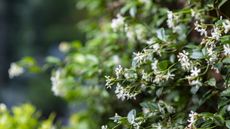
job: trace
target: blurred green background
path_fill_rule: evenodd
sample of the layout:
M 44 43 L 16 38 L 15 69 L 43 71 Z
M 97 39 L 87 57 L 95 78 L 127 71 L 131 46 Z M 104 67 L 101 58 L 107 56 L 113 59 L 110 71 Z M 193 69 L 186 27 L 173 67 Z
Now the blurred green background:
M 84 38 L 83 33 L 78 29 L 76 24 L 84 15 L 84 10 L 76 10 L 76 0 L 0 0 L 0 101 L 10 107 L 16 105 L 26 102 L 30 102 L 43 112 L 43 116 L 46 116 L 52 112 L 56 112 L 60 118 L 65 118 L 68 113 L 66 103 L 62 100 L 51 93 L 51 85 L 49 73 L 46 73 L 35 75 L 27 73 L 20 77 L 10 80 L 8 77 L 8 71 L 10 63 L 18 60 L 25 56 L 34 56 L 39 62 L 37 63 L 43 64 L 42 59 L 48 55 L 54 55 L 60 57 L 64 57 L 57 49 L 58 44 L 63 41 L 71 41 L 77 39 L 83 42 Z

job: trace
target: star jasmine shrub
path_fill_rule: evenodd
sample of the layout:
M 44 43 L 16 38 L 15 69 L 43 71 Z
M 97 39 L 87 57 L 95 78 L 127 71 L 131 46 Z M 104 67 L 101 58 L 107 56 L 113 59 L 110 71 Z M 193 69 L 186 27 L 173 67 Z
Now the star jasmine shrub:
M 219 128 L 230 128 L 229 123 L 229 112 L 227 108 L 229 104 L 228 100 L 229 88 L 230 85 L 229 80 L 230 71 L 229 52 L 229 17 L 223 14 L 216 14 L 216 16 L 211 16 L 210 11 L 215 10 L 220 11 L 215 8 L 217 1 L 206 1 L 198 2 L 192 1 L 182 2 L 184 6 L 174 9 L 168 9 L 165 22 L 166 26 L 163 23 L 152 35 L 145 37 L 146 46 L 140 51 L 134 52 L 131 65 L 130 67 L 120 67 L 115 69 L 116 77 L 107 77 L 106 87 L 113 90 L 120 101 L 130 101 L 134 103 L 138 102 L 140 106 L 133 109 L 126 115 L 119 117 L 119 121 L 116 120 L 117 125 L 112 128 L 148 128 L 165 129 L 169 128 L 178 129 Z M 225 0 L 218 4 L 228 4 Z M 115 117 L 110 118 L 115 120 Z
M 69 123 L 62 128 L 67 129 L 180 129 L 224 129 L 230 128 L 230 115 L 229 111 L 230 103 L 229 99 L 230 95 L 230 24 L 228 10 L 230 3 L 226 0 L 182 0 L 178 1 L 174 0 L 166 0 L 164 1 L 156 0 L 80 0 L 77 3 L 77 8 L 86 10 L 87 14 L 85 19 L 79 23 L 79 27 L 86 35 L 86 42 L 82 43 L 78 41 L 66 42 L 62 42 L 59 46 L 60 51 L 65 55 L 64 59 L 57 57 L 49 56 L 45 59 L 46 63 L 41 66 L 36 63 L 35 59 L 28 57 L 16 62 L 20 67 L 10 69 L 9 74 L 11 78 L 23 74 L 25 71 L 38 73 L 43 71 L 52 70 L 50 79 L 54 95 L 64 98 L 71 105 L 79 103 L 85 105 L 84 110 L 73 112 L 69 119 Z

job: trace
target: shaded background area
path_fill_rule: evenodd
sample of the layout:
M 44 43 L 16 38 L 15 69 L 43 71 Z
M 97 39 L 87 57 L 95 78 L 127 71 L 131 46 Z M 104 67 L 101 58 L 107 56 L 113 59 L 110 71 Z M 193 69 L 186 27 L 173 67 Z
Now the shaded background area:
M 76 24 L 81 18 L 84 12 L 76 10 L 75 6 L 76 4 L 76 0 L 0 0 L 0 101 L 10 107 L 25 102 L 29 102 L 33 104 L 44 113 L 44 117 L 51 112 L 57 112 L 58 116 L 64 116 L 66 105 L 64 101 L 54 96 L 51 92 L 51 83 L 49 78 L 49 74 L 32 75 L 28 73 L 20 77 L 10 80 L 8 76 L 8 71 L 10 63 L 18 60 L 25 56 L 34 56 L 42 65 L 42 60 L 45 56 L 50 55 L 62 56 L 57 49 L 58 44 L 62 41 L 83 40 L 83 34 L 77 29 Z

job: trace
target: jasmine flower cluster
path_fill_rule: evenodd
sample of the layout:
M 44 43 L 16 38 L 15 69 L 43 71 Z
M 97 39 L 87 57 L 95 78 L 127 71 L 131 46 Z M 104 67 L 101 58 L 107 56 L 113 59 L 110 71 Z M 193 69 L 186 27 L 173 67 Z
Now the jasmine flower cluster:
M 114 31 L 118 31 L 119 30 L 123 27 L 124 27 L 125 23 L 125 19 L 122 15 L 121 17 L 121 14 L 117 14 L 117 17 L 113 19 L 112 20 L 111 26 Z
M 20 75 L 24 73 L 24 68 L 15 63 L 11 63 L 10 67 L 8 71 L 9 75 L 10 80 L 11 79 Z

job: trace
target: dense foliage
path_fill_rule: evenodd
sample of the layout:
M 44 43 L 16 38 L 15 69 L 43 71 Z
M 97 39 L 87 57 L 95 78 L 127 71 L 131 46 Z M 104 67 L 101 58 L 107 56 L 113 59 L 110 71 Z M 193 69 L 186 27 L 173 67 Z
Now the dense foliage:
M 40 113 L 36 111 L 36 110 L 33 106 L 29 104 L 25 104 L 20 106 L 14 107 L 12 108 L 12 112 L 7 109 L 6 105 L 2 104 L 0 104 L 0 128 L 3 129 L 52 129 L 53 125 L 54 115 L 51 115 L 49 119 L 40 121 Z
M 229 0 L 211 0 L 199 1 L 193 0 L 183 1 L 164 0 L 166 1 L 136 0 L 80 0 L 76 6 L 87 11 L 86 20 L 79 23 L 79 27 L 85 32 L 87 39 L 85 43 L 74 41 L 69 43 L 63 42 L 59 45 L 59 50 L 65 54 L 65 59 L 50 56 L 46 58 L 46 62 L 43 66 L 39 66 L 33 58 L 27 57 L 15 63 L 12 63 L 9 72 L 11 78 L 19 75 L 27 71 L 38 73 L 39 72 L 52 70 L 51 78 L 53 94 L 64 98 L 71 104 L 83 104 L 85 109 L 72 115 L 69 125 L 62 128 L 78 129 L 109 128 L 162 129 L 166 129 L 170 128 L 174 129 L 219 128 L 230 128 L 230 103 L 229 99 L 230 95 L 230 82 L 229 78 L 230 74 L 230 26 L 229 15 L 226 11 L 226 7 L 230 6 Z

